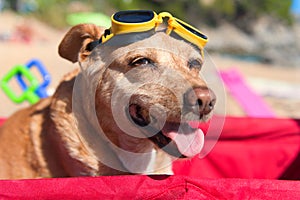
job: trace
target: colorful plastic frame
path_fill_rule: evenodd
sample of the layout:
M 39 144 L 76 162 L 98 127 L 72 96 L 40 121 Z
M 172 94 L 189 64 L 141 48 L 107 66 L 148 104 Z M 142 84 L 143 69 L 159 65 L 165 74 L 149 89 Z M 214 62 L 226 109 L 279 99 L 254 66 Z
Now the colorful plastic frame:
M 36 67 L 37 71 L 38 70 L 42 77 L 43 81 L 37 88 L 35 91 L 36 94 L 41 98 L 49 97 L 48 96 L 47 91 L 46 87 L 47 88 L 51 81 L 51 79 L 50 75 L 46 69 L 41 62 L 36 59 L 32 59 L 34 60 L 29 61 L 26 65 L 28 69 L 31 69 L 32 67 Z M 22 77 L 22 74 L 17 74 L 17 76 L 16 77 L 23 91 L 25 91 L 27 88 L 28 87 Z
M 5 75 L 1 81 L 0 84 L 1 87 L 6 94 L 13 102 L 17 103 L 21 103 L 26 100 L 27 100 L 32 104 L 36 103 L 39 99 L 39 97 L 35 92 L 39 86 L 38 80 L 35 78 L 33 74 L 31 74 L 27 67 L 28 66 L 21 65 L 17 65 Z M 21 75 L 27 79 L 30 84 L 28 85 L 22 94 L 18 96 L 9 85 L 9 82 L 12 78 L 18 76 L 16 75 Z

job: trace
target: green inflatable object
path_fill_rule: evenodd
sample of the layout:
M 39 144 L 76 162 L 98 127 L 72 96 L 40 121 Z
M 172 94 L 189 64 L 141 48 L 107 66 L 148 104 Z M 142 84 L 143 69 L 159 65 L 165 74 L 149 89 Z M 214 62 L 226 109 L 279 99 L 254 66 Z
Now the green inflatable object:
M 80 13 L 75 13 L 69 14 L 66 18 L 67 23 L 72 26 L 83 23 L 91 23 L 108 28 L 111 26 L 111 22 L 110 17 L 102 13 L 87 12 L 84 12 Z

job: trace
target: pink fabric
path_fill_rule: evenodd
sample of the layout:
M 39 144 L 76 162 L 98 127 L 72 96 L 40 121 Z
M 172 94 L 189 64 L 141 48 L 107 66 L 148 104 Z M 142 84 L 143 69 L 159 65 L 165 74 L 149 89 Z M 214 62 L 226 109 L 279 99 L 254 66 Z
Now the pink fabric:
M 180 199 L 228 199 L 232 200 L 237 199 L 262 199 L 266 200 L 281 199 L 300 199 L 300 182 L 292 181 L 267 180 L 247 179 L 201 179 L 192 177 L 180 176 L 151 176 L 153 177 L 135 175 L 137 176 L 124 176 L 102 177 L 90 178 L 92 177 L 80 178 L 38 179 L 34 180 L 0 181 L 0 199 L 28 199 L 32 200 L 37 199 L 104 199 L 163 199 L 167 200 Z
M 276 116 L 269 106 L 264 102 L 262 98 L 258 95 L 247 85 L 246 81 L 242 75 L 237 69 L 233 68 L 226 71 L 222 71 L 221 70 L 220 75 L 225 85 L 232 97 L 234 97 L 237 101 L 242 107 L 247 114 L 248 116 L 255 117 L 274 117 Z

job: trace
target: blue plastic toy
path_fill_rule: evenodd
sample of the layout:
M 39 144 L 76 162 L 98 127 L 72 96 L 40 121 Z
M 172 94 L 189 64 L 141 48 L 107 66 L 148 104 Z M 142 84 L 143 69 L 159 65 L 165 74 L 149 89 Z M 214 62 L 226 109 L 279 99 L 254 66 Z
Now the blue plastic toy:
M 35 92 L 40 98 L 44 98 L 49 96 L 47 93 L 47 88 L 51 81 L 51 77 L 47 70 L 46 69 L 40 61 L 36 59 L 31 59 L 26 65 L 28 69 L 32 69 L 30 68 L 36 67 L 36 68 L 40 74 L 43 80 L 43 82 L 39 84 L 39 85 Z M 26 83 L 22 77 L 22 74 L 18 74 L 17 77 L 16 77 L 23 91 L 25 91 L 26 90 L 28 86 L 27 87 Z

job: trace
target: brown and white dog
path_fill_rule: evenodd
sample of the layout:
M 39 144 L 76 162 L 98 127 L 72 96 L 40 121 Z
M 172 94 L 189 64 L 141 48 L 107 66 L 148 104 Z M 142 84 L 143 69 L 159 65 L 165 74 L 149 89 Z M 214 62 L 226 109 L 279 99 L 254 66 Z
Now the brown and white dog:
M 210 115 L 216 100 L 214 93 L 209 89 L 199 75 L 203 61 L 199 51 L 189 44 L 171 37 L 162 32 L 158 32 L 151 36 L 128 44 L 117 46 L 113 44 L 99 45 L 94 48 L 90 47 L 91 42 L 99 40 L 103 29 L 91 24 L 82 24 L 74 27 L 66 34 L 59 47 L 59 55 L 73 62 L 79 62 L 82 70 L 77 69 L 64 77 L 53 96 L 42 100 L 36 104 L 15 113 L 0 128 L 0 179 L 6 179 L 49 177 L 84 176 L 134 174 L 171 174 L 171 157 L 192 157 L 200 152 L 204 141 L 203 133 L 199 130 L 190 127 L 187 122 L 191 120 L 205 121 Z

